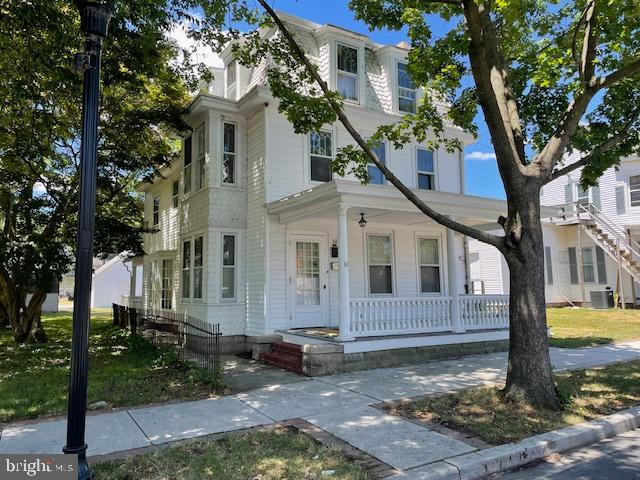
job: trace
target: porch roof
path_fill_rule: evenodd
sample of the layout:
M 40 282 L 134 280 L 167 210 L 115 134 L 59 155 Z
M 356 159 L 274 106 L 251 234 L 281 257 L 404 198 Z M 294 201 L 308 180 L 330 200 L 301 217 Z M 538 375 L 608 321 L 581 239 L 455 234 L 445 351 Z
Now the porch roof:
M 431 221 L 397 189 L 390 185 L 363 185 L 353 181 L 341 180 L 332 181 L 269 203 L 266 205 L 268 214 L 276 216 L 279 223 L 285 224 L 310 218 L 322 217 L 328 214 L 333 217 L 337 207 L 342 204 L 358 210 L 351 215 L 357 215 L 361 210 L 370 218 L 374 217 L 379 221 L 387 220 L 391 223 L 419 223 Z M 486 230 L 502 228 L 496 223 L 500 215 L 506 215 L 507 203 L 501 200 L 439 191 L 414 190 L 421 200 L 440 213 L 454 217 L 459 221 Z M 548 216 L 547 212 L 543 211 L 543 217 Z

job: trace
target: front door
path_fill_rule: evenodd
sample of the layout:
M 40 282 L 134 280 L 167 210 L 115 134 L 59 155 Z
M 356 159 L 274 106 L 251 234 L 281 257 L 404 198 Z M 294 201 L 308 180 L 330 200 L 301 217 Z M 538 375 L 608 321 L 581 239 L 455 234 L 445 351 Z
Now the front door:
M 325 327 L 328 323 L 328 293 L 326 263 L 326 241 L 325 237 L 307 236 L 293 236 L 288 243 L 290 252 L 289 292 L 290 304 L 290 316 L 291 328 Z

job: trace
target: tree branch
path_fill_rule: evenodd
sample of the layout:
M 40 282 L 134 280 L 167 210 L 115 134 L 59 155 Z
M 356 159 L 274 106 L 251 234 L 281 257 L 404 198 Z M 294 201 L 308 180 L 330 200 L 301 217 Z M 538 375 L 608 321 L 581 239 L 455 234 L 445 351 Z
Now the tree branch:
M 608 88 L 619 81 L 629 76 L 634 75 L 640 72 L 640 58 L 636 59 L 636 60 L 629 64 L 596 81 L 595 87 L 598 89 Z
M 494 246 L 500 250 L 504 249 L 504 242 L 503 238 L 476 229 L 457 222 L 446 216 L 439 213 L 427 205 L 410 189 L 399 180 L 379 159 L 348 119 L 341 105 L 331 98 L 329 87 L 319 74 L 286 26 L 265 0 L 258 0 L 258 2 L 265 10 L 275 23 L 287 41 L 293 53 L 303 64 L 308 72 L 318 84 L 338 118 L 351 136 L 390 183 L 396 187 L 401 193 L 423 213 L 441 225 L 478 240 Z
M 424 3 L 437 3 L 453 5 L 458 6 L 462 6 L 462 0 L 420 0 Z
M 595 27 L 596 13 L 596 0 L 591 0 L 585 8 L 585 21 L 586 25 L 583 42 L 583 47 L 580 64 L 579 65 L 579 73 L 585 85 L 590 82 L 593 77 L 595 70 L 595 62 L 597 42 L 597 35 Z

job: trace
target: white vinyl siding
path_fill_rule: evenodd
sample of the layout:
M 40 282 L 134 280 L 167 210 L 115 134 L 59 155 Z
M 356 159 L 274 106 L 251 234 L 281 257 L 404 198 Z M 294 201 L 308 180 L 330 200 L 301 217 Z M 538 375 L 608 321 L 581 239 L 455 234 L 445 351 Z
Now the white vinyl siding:
M 359 68 L 358 49 L 341 44 L 337 44 L 337 90 L 346 100 L 359 102 Z

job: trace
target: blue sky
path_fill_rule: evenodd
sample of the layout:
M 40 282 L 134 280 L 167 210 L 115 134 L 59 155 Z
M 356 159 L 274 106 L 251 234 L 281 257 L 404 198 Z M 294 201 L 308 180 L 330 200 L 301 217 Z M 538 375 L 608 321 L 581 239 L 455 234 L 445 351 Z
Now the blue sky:
M 401 31 L 377 30 L 369 33 L 368 27 L 362 22 L 356 21 L 353 14 L 348 8 L 348 0 L 272 0 L 271 5 L 276 9 L 311 20 L 320 24 L 329 23 L 344 27 L 367 35 L 378 43 L 389 44 L 394 44 L 407 39 L 406 33 Z M 475 119 L 479 127 L 479 135 L 477 141 L 465 149 L 466 181 L 467 194 L 501 198 L 505 198 L 503 186 L 499 174 L 488 131 L 481 114 Z M 444 31 L 444 25 L 433 24 L 432 27 L 436 36 Z

